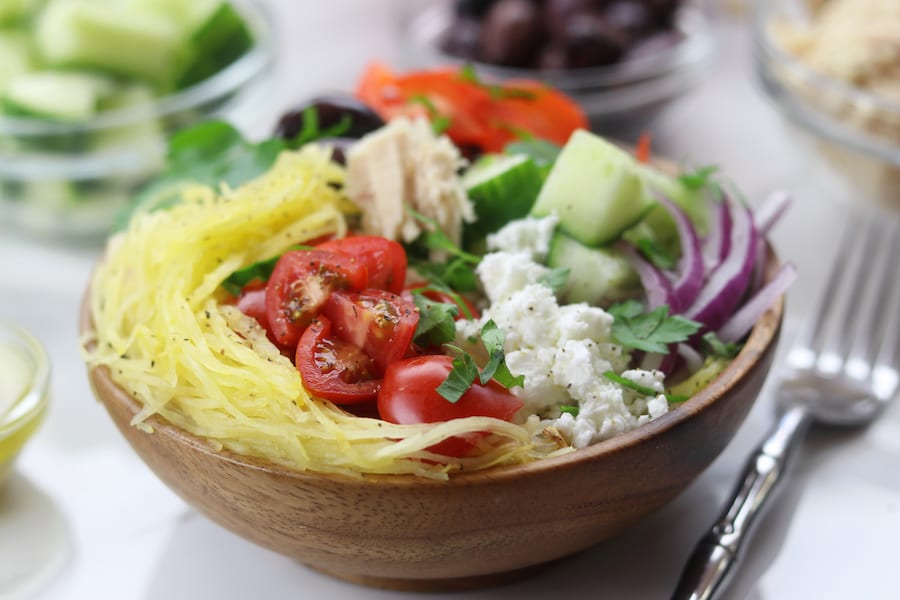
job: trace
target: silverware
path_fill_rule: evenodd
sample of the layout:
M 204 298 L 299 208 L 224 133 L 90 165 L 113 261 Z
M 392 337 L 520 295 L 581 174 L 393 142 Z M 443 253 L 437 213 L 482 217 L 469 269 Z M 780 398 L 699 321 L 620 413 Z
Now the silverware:
M 776 403 L 780 411 L 780 418 L 747 462 L 737 487 L 721 516 L 697 544 L 684 569 L 672 600 L 712 600 L 725 589 L 757 522 L 783 481 L 790 461 L 810 424 L 859 427 L 871 423 L 897 393 L 900 376 L 900 232 L 896 222 L 874 215 L 850 218 L 839 248 L 837 258 L 815 311 L 801 330 L 787 356 L 786 367 L 775 389 Z

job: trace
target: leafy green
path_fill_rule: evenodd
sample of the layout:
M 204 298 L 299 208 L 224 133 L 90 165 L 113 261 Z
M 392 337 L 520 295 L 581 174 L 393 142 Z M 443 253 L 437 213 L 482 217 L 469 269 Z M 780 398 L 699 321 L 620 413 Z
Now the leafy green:
M 480 377 L 481 384 L 485 384 L 492 378 L 505 387 L 524 386 L 524 376 L 512 376 L 505 362 L 504 344 L 505 340 L 505 331 L 499 328 L 493 320 L 488 320 L 481 329 L 481 339 L 490 356 L 488 362 L 482 370 Z
M 419 319 L 414 336 L 415 343 L 425 347 L 438 346 L 450 342 L 455 338 L 455 318 L 459 313 L 459 307 L 452 304 L 431 300 L 423 295 L 420 290 L 414 290 L 412 299 L 419 310 Z
M 314 141 L 326 138 L 339 137 L 348 131 L 352 127 L 353 121 L 351 115 L 344 115 L 339 122 L 323 130 L 320 126 L 318 111 L 315 106 L 309 106 L 303 110 L 302 116 L 303 126 L 300 132 L 292 140 L 287 140 L 286 145 L 288 148 L 295 149 Z
M 461 348 L 445 343 L 445 347 L 455 351 L 457 355 L 452 364 L 452 368 L 446 379 L 436 390 L 443 397 L 454 404 L 471 386 L 477 378 L 483 385 L 492 379 L 507 388 L 524 385 L 524 376 L 512 376 L 505 362 L 505 353 L 503 349 L 505 338 L 505 332 L 496 325 L 493 321 L 489 320 L 481 329 L 481 340 L 489 354 L 489 360 L 483 369 L 479 370 L 478 366 L 474 359 Z
M 727 343 L 720 340 L 715 333 L 710 331 L 702 336 L 703 347 L 707 355 L 715 357 L 730 359 L 737 355 L 741 348 L 741 344 L 732 342 Z
M 421 94 L 412 95 L 408 100 L 409 103 L 419 104 L 425 107 L 427 111 L 433 132 L 437 135 L 444 133 L 451 126 L 452 122 L 449 116 L 441 114 L 434 102 L 427 95 Z
M 612 333 L 613 340 L 625 347 L 663 354 L 668 353 L 668 344 L 685 341 L 700 329 L 701 324 L 680 316 L 668 316 L 669 306 L 661 306 L 647 313 L 639 302 L 631 300 L 611 307 L 608 311 L 614 318 Z
M 577 405 L 560 405 L 560 413 L 566 413 L 570 414 L 574 417 L 578 416 L 580 407 Z
M 560 267 L 558 268 L 554 268 L 542 276 L 538 277 L 537 282 L 550 288 L 555 293 L 560 292 L 565 286 L 568 280 L 571 270 L 569 267 Z
M 456 403 L 468 390 L 479 375 L 479 369 L 473 358 L 467 353 L 458 347 L 448 346 L 458 352 L 452 363 L 452 368 L 446 379 L 435 390 L 449 402 Z
M 719 169 L 715 164 L 699 167 L 692 171 L 687 171 L 678 176 L 678 180 L 686 187 L 693 190 L 703 189 L 714 182 L 714 176 L 718 173 Z
M 603 373 L 605 378 L 622 386 L 633 390 L 645 396 L 655 396 L 660 393 L 649 387 L 644 386 L 622 376 L 617 374 L 613 371 L 607 371 Z M 669 403 L 680 403 L 685 401 L 689 398 L 687 396 L 675 395 L 663 393 Z
M 421 260 L 410 259 L 410 266 L 423 277 L 430 282 L 440 287 L 465 292 L 477 290 L 477 278 L 474 271 L 474 266 L 480 262 L 480 257 L 463 250 L 452 241 L 440 228 L 434 220 L 416 211 L 411 206 L 406 206 L 407 212 L 420 222 L 427 226 L 427 230 L 420 235 L 414 244 L 429 250 L 441 252 L 451 255 L 450 259 L 444 262 L 435 261 L 427 259 Z

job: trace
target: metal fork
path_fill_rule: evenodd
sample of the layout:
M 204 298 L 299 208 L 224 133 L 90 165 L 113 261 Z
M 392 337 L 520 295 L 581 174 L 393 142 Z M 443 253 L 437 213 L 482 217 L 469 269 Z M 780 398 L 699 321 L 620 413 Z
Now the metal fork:
M 787 356 L 785 368 L 774 394 L 780 413 L 778 421 L 747 462 L 738 485 L 720 517 L 698 543 L 686 565 L 672 600 L 710 600 L 717 597 L 726 587 L 757 523 L 783 481 L 790 461 L 809 426 L 813 423 L 832 426 L 863 426 L 873 422 L 897 393 L 900 376 L 900 231 L 896 222 L 873 214 L 851 218 L 844 232 L 835 263 L 815 311 L 802 328 Z

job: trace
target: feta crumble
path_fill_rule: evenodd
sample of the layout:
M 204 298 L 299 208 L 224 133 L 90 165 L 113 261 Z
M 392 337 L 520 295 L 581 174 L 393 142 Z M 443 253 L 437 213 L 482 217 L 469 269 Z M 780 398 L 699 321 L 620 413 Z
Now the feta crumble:
M 552 290 L 538 281 L 550 269 L 536 261 L 545 259 L 557 220 L 554 216 L 542 219 L 531 218 L 514 221 L 488 238 L 488 248 L 495 251 L 485 255 L 476 270 L 490 303 L 478 321 L 457 321 L 457 338 L 462 341 L 473 338 L 487 320 L 492 320 L 506 332 L 506 362 L 512 374 L 524 376 L 524 386 L 511 389 L 524 403 L 516 419 L 536 435 L 552 426 L 572 447 L 581 448 L 633 429 L 667 412 L 668 403 L 663 392 L 663 372 L 654 370 L 627 369 L 629 354 L 611 340 L 612 317 L 602 309 L 582 303 L 560 306 Z M 602 375 L 609 370 L 659 393 L 649 397 L 607 379 Z M 577 406 L 577 416 L 562 409 Z

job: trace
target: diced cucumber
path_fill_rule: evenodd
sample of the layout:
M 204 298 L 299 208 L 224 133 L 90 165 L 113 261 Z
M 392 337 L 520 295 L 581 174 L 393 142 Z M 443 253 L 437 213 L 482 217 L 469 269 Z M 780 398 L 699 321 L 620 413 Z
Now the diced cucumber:
M 220 2 L 213 12 L 190 34 L 185 60 L 177 81 L 177 88 L 187 87 L 205 79 L 218 72 L 246 53 L 253 46 L 253 36 L 243 18 L 229 2 Z
M 154 13 L 125 5 L 84 0 L 51 0 L 40 14 L 36 26 L 36 42 L 39 51 L 49 63 L 60 66 L 78 66 L 107 70 L 115 74 L 135 76 L 166 85 L 170 82 L 183 41 L 183 34 L 172 20 Z
M 114 86 L 112 81 L 99 75 L 84 72 L 41 71 L 26 73 L 13 77 L 8 83 L 4 98 L 4 107 L 6 112 L 20 116 L 75 122 L 84 120 L 96 114 L 101 99 L 113 92 Z
M 151 12 L 167 18 L 180 25 L 187 37 L 203 22 L 209 17 L 224 0 L 126 0 L 127 4 L 140 10 Z
M 599 246 L 615 240 L 625 231 L 641 220 L 654 205 L 637 163 L 629 154 L 592 133 L 581 130 L 574 133 L 558 157 L 531 211 L 534 216 L 546 216 L 554 212 L 559 216 L 559 227 L 587 246 Z
M 124 85 L 103 102 L 101 110 L 109 110 L 130 109 L 131 112 L 141 115 L 130 119 L 127 125 L 105 128 L 97 131 L 91 136 L 91 151 L 109 151 L 127 147 L 128 152 L 140 153 L 150 170 L 161 167 L 164 161 L 165 147 L 163 125 L 157 117 L 155 109 L 153 91 L 147 85 L 135 83 L 128 85 Z
M 547 266 L 554 268 L 569 268 L 569 275 L 565 286 L 560 292 L 560 299 L 567 303 L 586 302 L 591 305 L 604 306 L 637 295 L 641 290 L 639 278 L 626 259 L 614 249 L 609 247 L 594 248 L 585 246 L 576 240 L 561 232 L 557 231 L 551 240 Z
M 11 79 L 27 72 L 34 67 L 29 41 L 24 31 L 12 30 L 10 31 L 0 31 L 0 96 L 4 93 Z
M 528 214 L 540 191 L 543 181 L 541 170 L 531 158 L 521 155 L 487 155 L 474 164 L 463 176 L 463 183 L 473 204 L 478 221 L 466 226 L 470 233 L 480 237 L 497 230 L 510 221 L 524 217 Z
M 22 20 L 30 14 L 32 6 L 35 4 L 35 0 L 0 0 L 0 25 L 4 26 Z

